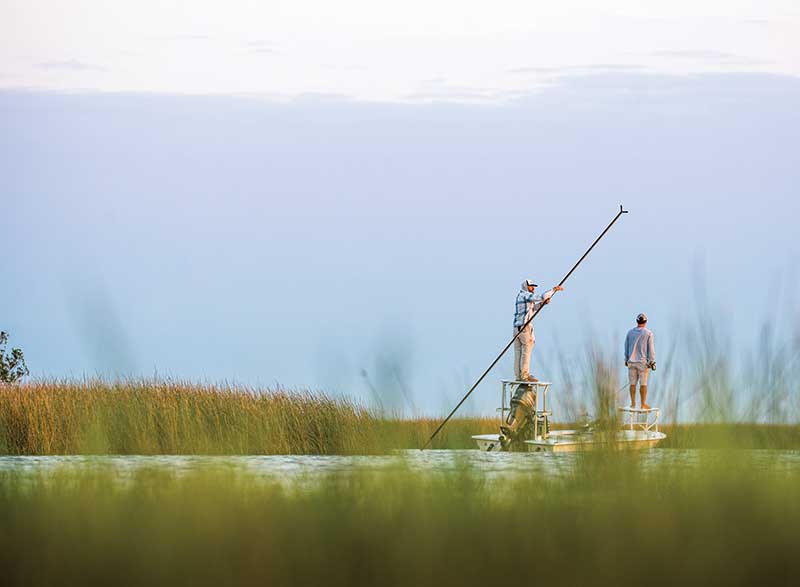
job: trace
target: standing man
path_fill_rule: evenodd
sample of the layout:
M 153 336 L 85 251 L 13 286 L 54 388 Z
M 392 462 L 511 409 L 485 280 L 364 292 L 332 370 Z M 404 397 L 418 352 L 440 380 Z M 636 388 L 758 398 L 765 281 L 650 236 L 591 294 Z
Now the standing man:
M 535 341 L 532 321 L 527 322 L 539 308 L 548 303 L 556 291 L 563 291 L 563 287 L 556 286 L 548 291 L 542 296 L 536 296 L 534 292 L 537 285 L 532 280 L 528 279 L 522 283 L 521 289 L 516 296 L 515 312 L 513 325 L 515 338 L 514 343 L 515 350 L 514 361 L 515 378 L 519 381 L 538 381 L 530 375 L 530 360 Z
M 647 317 L 643 312 L 636 317 L 637 326 L 628 332 L 625 342 L 625 364 L 629 371 L 629 376 L 631 408 L 635 408 L 636 385 L 639 384 L 641 409 L 650 409 L 650 406 L 646 403 L 649 369 L 655 370 L 656 366 L 655 362 L 654 339 L 653 333 L 646 328 Z
M 515 349 L 514 362 L 515 380 L 537 382 L 536 378 L 530 375 L 530 359 L 535 340 L 533 329 L 533 323 L 530 319 L 536 311 L 549 302 L 556 291 L 563 291 L 563 287 L 557 285 L 542 296 L 536 296 L 534 292 L 537 285 L 532 280 L 528 279 L 522 283 L 521 290 L 517 293 L 514 320 L 514 343 Z M 501 443 L 506 449 L 517 437 L 519 432 L 525 428 L 536 406 L 536 397 L 530 385 L 519 384 L 516 389 L 510 401 L 510 410 L 505 422 L 501 427 Z

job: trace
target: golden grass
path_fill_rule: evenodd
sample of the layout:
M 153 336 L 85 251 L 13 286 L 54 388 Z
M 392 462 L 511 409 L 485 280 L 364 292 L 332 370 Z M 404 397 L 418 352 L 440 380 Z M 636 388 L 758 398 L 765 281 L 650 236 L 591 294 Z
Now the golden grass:
M 38 381 L 19 385 L 0 385 L 0 454 L 21 455 L 104 454 L 232 454 L 377 454 L 399 449 L 413 449 L 422 447 L 442 420 L 434 418 L 401 419 L 373 412 L 350 399 L 304 390 L 261 390 L 239 386 L 139 380 L 112 383 L 94 380 L 79 382 Z M 800 448 L 800 425 L 714 423 L 664 426 L 668 438 L 660 445 L 665 448 Z M 472 434 L 498 432 L 498 421 L 494 418 L 453 418 L 435 439 L 432 448 L 475 449 Z
M 84 454 L 362 454 L 379 453 L 398 448 L 418 448 L 426 441 L 440 421 L 432 419 L 406 420 L 378 416 L 348 398 L 333 398 L 318 392 L 279 389 L 261 390 L 237 386 L 142 380 L 111 383 L 91 379 L 83 382 L 35 382 L 19 385 L 0 386 L 0 452 L 13 455 Z M 453 420 L 436 439 L 435 448 L 472 448 L 471 434 L 495 431 L 495 420 L 468 418 Z

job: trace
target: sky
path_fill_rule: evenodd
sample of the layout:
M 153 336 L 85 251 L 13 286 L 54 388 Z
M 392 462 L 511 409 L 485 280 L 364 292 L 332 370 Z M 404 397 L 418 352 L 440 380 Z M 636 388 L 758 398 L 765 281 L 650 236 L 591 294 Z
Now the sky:
M 659 349 L 683 348 L 685 330 L 709 313 L 738 356 L 757 346 L 764 320 L 797 323 L 797 238 L 800 124 L 799 11 L 789 2 L 680 2 L 660 3 L 606 2 L 601 13 L 588 2 L 544 3 L 335 3 L 192 3 L 0 2 L 0 246 L 3 250 L 0 322 L 37 377 L 140 375 L 322 389 L 374 402 L 373 388 L 387 404 L 415 413 L 442 414 L 450 409 L 510 338 L 515 293 L 524 277 L 548 286 L 557 283 L 624 203 L 629 210 L 565 286 L 566 290 L 537 318 L 534 372 L 557 383 L 564 365 L 580 370 L 588 342 L 614 355 L 638 311 L 648 312 Z M 508 356 L 465 406 L 465 413 L 493 413 L 497 380 L 512 373 Z
M 460 0 L 377 2 L 373 0 L 209 1 L 140 0 L 136 2 L 4 0 L 0 1 L 0 87 L 51 90 L 85 90 L 204 94 L 258 94 L 282 100 L 305 94 L 331 94 L 364 100 L 419 101 L 446 99 L 495 102 L 526 95 L 532 88 L 551 85 L 564 75 L 584 72 L 721 73 L 740 71 L 800 75 L 800 8 L 794 0 L 724 0 L 614 1 Z

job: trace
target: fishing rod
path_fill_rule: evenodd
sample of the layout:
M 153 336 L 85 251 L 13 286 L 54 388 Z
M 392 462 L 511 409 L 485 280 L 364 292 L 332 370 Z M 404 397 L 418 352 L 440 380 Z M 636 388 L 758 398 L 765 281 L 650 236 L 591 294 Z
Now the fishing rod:
M 497 356 L 450 413 L 440 424 L 425 444 L 420 450 L 423 450 L 428 447 L 436 436 L 486 376 L 499 361 L 505 353 L 513 344 L 520 334 L 537 315 L 546 304 L 542 304 L 525 322 L 510 341 L 500 352 Z M 605 235 L 619 218 L 628 211 L 624 210 L 622 205 L 620 205 L 619 211 L 613 219 L 575 264 L 559 283 L 558 286 L 562 286 L 597 244 Z

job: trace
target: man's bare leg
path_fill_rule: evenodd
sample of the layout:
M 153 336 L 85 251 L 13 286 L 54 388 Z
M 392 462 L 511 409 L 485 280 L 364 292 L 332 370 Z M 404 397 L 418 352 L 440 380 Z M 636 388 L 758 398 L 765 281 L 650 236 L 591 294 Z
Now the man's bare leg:
M 647 385 L 640 385 L 640 389 L 641 407 L 643 409 L 650 409 L 650 406 L 646 403 L 647 391 Z
M 630 401 L 631 399 L 630 407 L 634 409 L 636 405 L 635 401 L 636 391 L 636 387 L 635 385 L 631 385 L 629 386 L 630 394 Z

